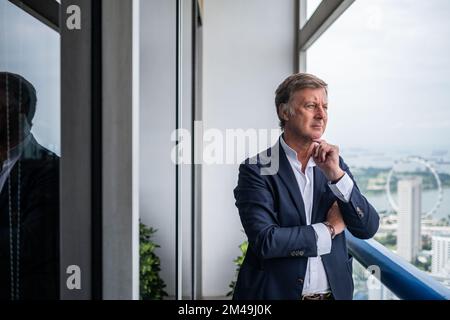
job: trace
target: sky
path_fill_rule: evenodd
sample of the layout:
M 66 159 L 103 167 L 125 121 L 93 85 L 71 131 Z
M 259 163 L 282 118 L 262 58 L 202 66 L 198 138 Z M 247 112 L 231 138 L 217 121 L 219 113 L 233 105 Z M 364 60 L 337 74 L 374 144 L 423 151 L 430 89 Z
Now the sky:
M 307 51 L 307 71 L 318 76 L 329 84 L 329 119 L 327 132 L 325 138 L 345 147 L 366 147 L 380 149 L 443 148 L 450 151 L 450 0 L 440 0 L 418 1 L 412 0 L 356 0 L 343 14 Z

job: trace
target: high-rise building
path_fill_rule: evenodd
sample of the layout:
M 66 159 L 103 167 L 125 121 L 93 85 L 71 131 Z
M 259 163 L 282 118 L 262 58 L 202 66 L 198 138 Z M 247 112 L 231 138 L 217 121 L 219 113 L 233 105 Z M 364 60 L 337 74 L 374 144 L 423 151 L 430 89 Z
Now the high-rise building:
M 431 263 L 432 274 L 437 275 L 447 275 L 450 271 L 450 237 L 446 236 L 432 236 L 432 265 Z
M 399 205 L 398 216 L 397 245 L 397 254 L 404 258 L 410 262 L 414 262 L 421 247 L 421 200 L 422 180 L 418 178 L 398 180 L 398 201 Z

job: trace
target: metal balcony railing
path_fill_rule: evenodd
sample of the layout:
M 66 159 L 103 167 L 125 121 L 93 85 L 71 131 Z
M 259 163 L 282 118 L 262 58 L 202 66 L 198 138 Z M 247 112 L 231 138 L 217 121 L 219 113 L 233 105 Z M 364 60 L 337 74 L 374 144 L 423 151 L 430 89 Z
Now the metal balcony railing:
M 363 240 L 356 238 L 346 231 L 346 236 L 349 253 L 360 263 L 366 268 L 370 266 L 374 266 L 378 267 L 380 271 L 379 280 L 391 291 L 399 298 L 405 300 L 450 300 L 450 290 L 426 273 L 420 270 L 402 258 L 398 256 L 373 239 L 367 240 Z M 372 271 L 377 268 L 371 268 Z

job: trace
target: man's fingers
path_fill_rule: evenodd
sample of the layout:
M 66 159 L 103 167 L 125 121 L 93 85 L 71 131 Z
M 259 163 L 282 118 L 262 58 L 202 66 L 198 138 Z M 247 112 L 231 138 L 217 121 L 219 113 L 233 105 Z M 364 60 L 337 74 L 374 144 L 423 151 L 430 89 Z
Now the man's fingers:
M 315 150 L 314 148 L 314 153 L 313 153 L 315 158 L 317 158 L 320 151 L 320 145 L 321 144 L 315 143 L 314 144 Z
M 317 144 L 317 146 L 315 150 L 314 155 L 315 160 L 316 160 L 320 161 L 320 157 L 322 150 L 322 146 L 324 141 L 322 140 L 320 140 L 320 144 L 316 139 L 316 141 L 312 142 Z
M 311 154 L 316 162 L 321 163 L 326 162 L 327 160 L 327 156 L 328 156 L 335 153 L 339 154 L 339 150 L 337 146 L 330 144 L 329 144 L 324 140 L 316 139 L 318 140 L 313 140 L 313 142 L 310 148 L 312 149 L 312 150 Z
M 308 155 L 312 155 L 314 158 L 315 154 L 315 153 L 319 145 L 319 143 L 314 141 L 310 146 L 308 151 Z
M 320 162 L 325 162 L 326 160 L 327 153 L 330 151 L 330 145 L 329 145 L 324 141 L 322 141 L 318 148 L 317 148 L 315 156 L 316 160 Z
M 336 200 L 332 205 L 329 210 L 330 213 L 336 213 L 337 211 L 338 209 L 339 211 L 339 207 Z

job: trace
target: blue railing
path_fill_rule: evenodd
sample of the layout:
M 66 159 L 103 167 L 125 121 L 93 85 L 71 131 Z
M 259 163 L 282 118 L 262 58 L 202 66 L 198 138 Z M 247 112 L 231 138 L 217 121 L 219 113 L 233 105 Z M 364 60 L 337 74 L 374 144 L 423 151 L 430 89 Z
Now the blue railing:
M 356 238 L 346 231 L 346 236 L 349 253 L 360 263 L 366 268 L 370 266 L 377 266 L 380 270 L 380 281 L 400 299 L 409 300 L 450 300 L 450 290 L 429 275 L 414 266 L 395 254 L 375 240 L 363 240 Z

